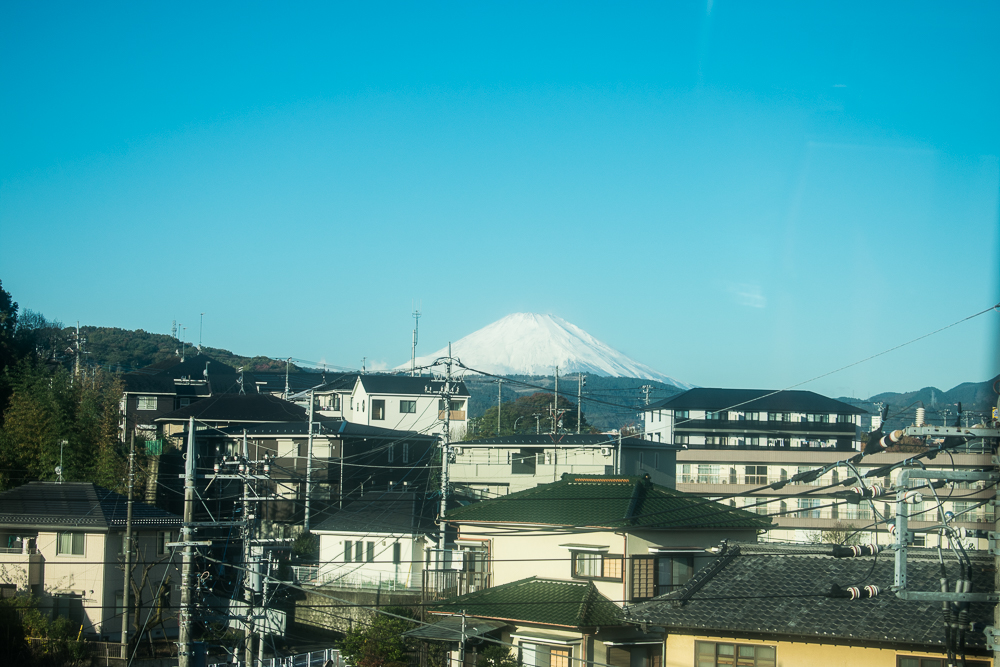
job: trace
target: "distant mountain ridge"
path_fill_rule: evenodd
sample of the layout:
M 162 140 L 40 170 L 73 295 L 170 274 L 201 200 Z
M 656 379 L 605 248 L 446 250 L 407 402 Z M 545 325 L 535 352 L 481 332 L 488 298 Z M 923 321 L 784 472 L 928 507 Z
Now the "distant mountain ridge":
M 683 389 L 690 389 L 693 385 L 675 379 L 636 361 L 595 338 L 577 326 L 556 316 L 531 313 L 513 313 L 452 343 L 452 355 L 459 358 L 467 366 L 493 374 L 536 376 L 552 375 L 557 365 L 561 373 L 586 373 L 603 376 L 647 379 L 665 383 Z M 447 347 L 432 354 L 417 358 L 417 366 L 430 364 L 437 358 L 447 355 Z M 409 367 L 408 362 L 396 368 L 403 371 Z

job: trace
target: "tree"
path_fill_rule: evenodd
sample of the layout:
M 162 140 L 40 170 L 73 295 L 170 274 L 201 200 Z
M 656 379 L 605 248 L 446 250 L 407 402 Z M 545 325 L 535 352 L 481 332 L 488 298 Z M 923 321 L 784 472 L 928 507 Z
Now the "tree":
M 840 522 L 836 522 L 829 530 L 822 531 L 820 537 L 820 541 L 824 543 L 840 545 L 849 545 L 860 544 L 861 538 L 861 532 L 852 524 Z
M 480 653 L 478 661 L 476 663 L 477 667 L 521 667 L 522 664 L 512 652 L 510 647 L 496 644 L 492 644 Z
M 398 607 L 389 607 L 384 610 L 394 616 L 373 612 L 366 623 L 361 623 L 359 627 L 348 632 L 341 644 L 341 649 L 347 662 L 355 667 L 405 667 L 408 663 L 408 654 L 411 648 L 401 634 L 415 627 L 416 623 L 395 616 L 414 617 L 409 609 Z
M 537 392 L 531 395 L 519 397 L 515 401 L 503 403 L 500 407 L 500 436 L 519 433 L 534 433 L 539 425 L 542 432 L 550 432 L 552 428 L 552 393 Z M 473 421 L 474 425 L 466 439 L 478 437 L 489 437 L 497 434 L 497 406 L 493 405 L 479 418 Z M 560 395 L 558 404 L 559 412 L 559 426 L 561 432 L 576 432 L 577 404 Z M 581 414 L 581 432 L 587 433 L 591 432 L 591 428 L 587 422 L 585 414 Z

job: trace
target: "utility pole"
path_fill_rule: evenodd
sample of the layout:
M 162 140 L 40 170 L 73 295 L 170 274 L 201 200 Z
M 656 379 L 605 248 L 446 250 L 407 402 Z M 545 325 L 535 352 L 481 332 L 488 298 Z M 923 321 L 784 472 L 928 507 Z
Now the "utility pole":
M 251 667 L 254 663 L 254 601 L 252 551 L 253 520 L 257 517 L 251 517 L 250 506 L 250 478 L 245 473 L 242 477 L 243 493 L 243 517 L 245 521 L 243 545 L 243 562 L 246 569 L 244 573 L 244 599 L 246 603 L 246 618 L 244 626 L 244 651 L 245 667 Z M 242 461 L 247 464 L 250 460 L 246 429 L 244 428 L 242 446 Z M 249 468 L 244 469 L 249 473 Z
M 582 395 L 582 388 L 587 383 L 583 373 L 581 372 L 578 377 L 578 398 L 577 421 L 577 428 L 576 430 L 577 434 L 581 434 L 581 417 Z
M 559 367 L 555 366 L 555 385 L 553 403 L 552 434 L 557 434 L 558 409 L 559 387 Z
M 532 415 L 536 417 L 536 435 L 540 434 L 540 418 L 541 414 L 540 413 L 536 413 Z
M 416 376 L 415 363 L 415 352 L 418 341 L 418 325 L 421 314 L 418 309 L 414 308 L 412 315 L 415 321 L 412 335 L 411 358 L 411 369 L 410 376 Z
M 284 393 L 283 397 L 286 401 L 290 394 L 289 373 L 291 358 L 289 357 L 286 361 L 286 372 Z
M 187 450 L 185 463 L 184 500 L 182 538 L 184 549 L 182 560 L 181 603 L 178 645 L 179 667 L 193 667 L 193 646 L 191 636 L 193 605 L 193 530 L 192 526 L 195 501 L 195 465 L 196 453 L 194 417 L 190 417 L 188 426 Z
M 314 419 L 314 388 L 309 391 L 309 419 L 308 426 L 309 430 L 307 444 L 307 466 L 306 471 L 305 494 L 304 531 L 309 534 L 310 529 L 311 501 L 312 465 Z
M 125 558 L 124 569 L 123 605 L 121 642 L 123 657 L 128 661 L 129 655 L 129 637 L 130 599 L 132 572 L 132 528 L 133 506 L 134 474 L 135 432 L 133 428 L 130 439 L 129 460 L 126 527 L 123 548 Z
M 641 391 L 644 395 L 644 405 L 648 406 L 650 402 L 650 393 L 653 388 L 651 385 L 644 385 L 641 387 Z
M 441 394 L 444 404 L 442 446 L 441 495 L 439 513 L 439 548 L 441 552 L 438 557 L 443 560 L 446 541 L 444 516 L 447 509 L 447 500 L 449 483 L 450 443 L 450 421 L 452 365 L 451 345 L 449 341 L 448 350 L 448 355 L 446 363 L 446 378 Z
M 505 380 L 501 378 L 499 378 L 493 381 L 498 384 L 498 402 L 497 425 L 497 435 L 500 436 L 501 422 L 501 412 L 502 390 L 502 385 Z

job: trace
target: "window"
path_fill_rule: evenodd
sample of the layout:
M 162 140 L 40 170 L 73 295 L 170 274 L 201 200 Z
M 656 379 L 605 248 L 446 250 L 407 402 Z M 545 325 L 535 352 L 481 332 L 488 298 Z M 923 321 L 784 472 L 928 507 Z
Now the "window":
M 773 412 L 769 414 L 769 421 L 786 422 L 791 422 L 791 417 L 790 413 L 782 412 Z
M 674 444 L 681 444 L 686 445 L 690 443 L 690 436 L 686 434 L 676 434 L 674 438 Z
M 338 394 L 333 394 L 330 398 L 330 402 L 329 406 L 331 410 L 338 411 L 342 409 L 341 396 Z
M 352 562 L 352 541 L 348 540 L 344 542 L 344 556 L 343 558 L 344 562 Z
M 138 396 L 138 410 L 157 410 L 157 397 L 153 396 Z
M 403 443 L 402 447 L 403 449 L 403 462 L 408 463 L 410 459 L 410 453 L 409 451 L 410 447 L 409 443 Z
M 760 421 L 761 412 L 745 412 L 745 421 Z
M 571 652 L 569 647 L 560 647 L 531 643 L 521 643 L 522 659 L 524 667 L 569 667 Z
M 529 474 L 534 475 L 536 471 L 536 451 L 532 449 L 521 449 L 520 452 L 511 452 L 511 474 Z
M 401 543 L 397 542 L 393 544 L 393 564 L 401 564 Z
M 690 418 L 688 410 L 674 410 L 674 416 L 675 420 L 689 420 Z
M 450 401 L 450 410 L 453 412 L 460 411 L 464 410 L 464 401 Z M 439 411 L 443 413 L 445 404 L 444 400 L 439 400 Z
M 728 437 L 724 436 L 717 436 L 705 435 L 705 445 L 713 445 L 724 446 L 728 445 Z
M 728 411 L 706 411 L 706 420 L 728 420 Z
M 697 471 L 697 483 L 702 484 L 719 484 L 720 467 L 719 465 L 707 464 L 698 464 Z
M 374 562 L 375 558 L 375 542 L 370 541 L 366 543 L 366 562 Z
M 829 414 L 806 414 L 806 422 L 819 423 L 830 423 Z
M 607 663 L 613 667 L 661 667 L 662 663 L 660 646 L 647 644 L 624 644 L 608 646 Z
M 801 518 L 820 518 L 820 509 L 818 509 L 820 502 L 820 498 L 798 498 L 798 510 L 797 515 Z
M 75 625 L 82 624 L 84 618 L 83 607 L 83 600 L 81 596 L 74 594 L 57 594 L 52 597 L 53 605 L 53 616 L 57 618 L 67 618 Z
M 572 552 L 572 574 L 573 578 L 622 580 L 623 556 L 589 552 Z
M 631 602 L 651 599 L 657 596 L 665 594 L 685 584 L 694 574 L 693 557 L 689 556 L 632 556 L 631 561 Z
M 364 545 L 362 541 L 357 541 L 354 545 L 355 547 L 354 562 L 363 562 L 363 549 Z
M 405 414 L 416 414 L 416 400 L 400 400 L 400 405 L 399 409 L 400 413 Z
M 854 423 L 853 415 L 839 414 L 836 417 L 836 423 Z
M 748 645 L 697 641 L 695 648 L 695 667 L 737 667 L 776 667 L 776 651 L 774 646 Z
M 57 555 L 84 555 L 85 551 L 85 534 L 77 532 L 62 532 L 57 534 Z
M 385 420 L 385 400 L 381 399 L 373 399 L 371 402 L 371 415 L 372 420 Z
M 745 474 L 744 483 L 746 484 L 759 485 L 767 484 L 767 466 L 745 466 Z
M 681 483 L 691 483 L 694 481 L 692 477 L 691 470 L 691 464 L 681 464 Z
M 172 531 L 159 531 L 157 534 L 157 555 L 166 555 L 170 553 L 170 547 L 165 546 L 169 543 L 174 541 L 174 535 Z M 133 536 L 133 542 L 136 540 Z
M 394 462 L 394 456 L 395 444 L 390 444 L 387 450 L 387 459 L 389 463 Z

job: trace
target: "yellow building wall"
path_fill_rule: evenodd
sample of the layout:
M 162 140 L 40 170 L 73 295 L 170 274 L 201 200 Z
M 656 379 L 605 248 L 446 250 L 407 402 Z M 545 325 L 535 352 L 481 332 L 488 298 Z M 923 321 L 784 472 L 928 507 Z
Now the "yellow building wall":
M 943 658 L 945 654 L 846 646 L 827 644 L 796 642 L 748 640 L 714 636 L 699 636 L 669 635 L 665 642 L 664 667 L 692 667 L 695 663 L 695 641 L 701 641 L 771 646 L 776 647 L 776 667 L 897 667 L 897 655 L 910 656 Z

